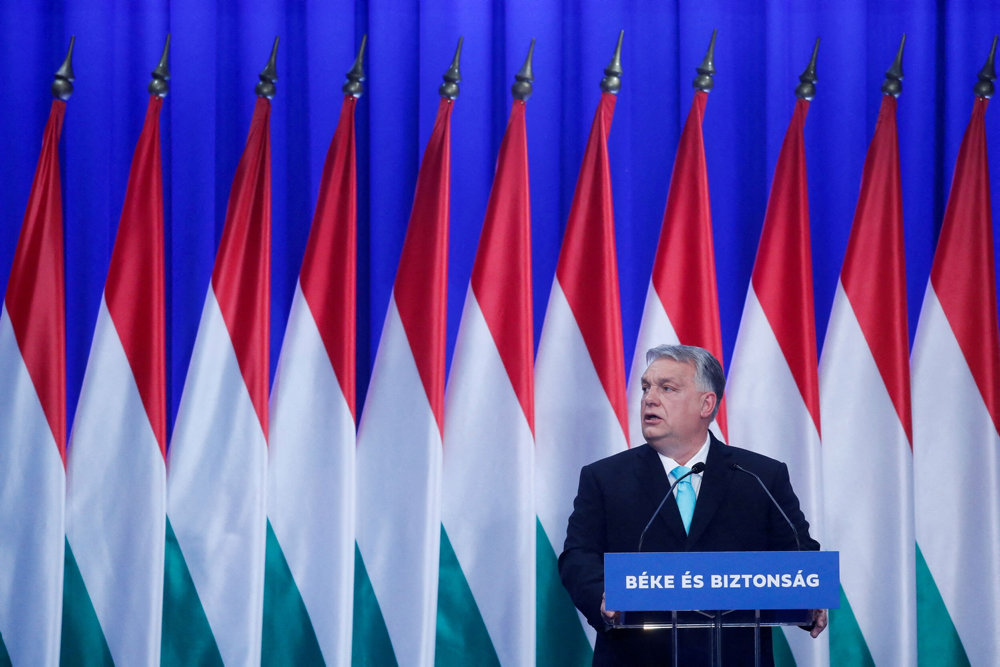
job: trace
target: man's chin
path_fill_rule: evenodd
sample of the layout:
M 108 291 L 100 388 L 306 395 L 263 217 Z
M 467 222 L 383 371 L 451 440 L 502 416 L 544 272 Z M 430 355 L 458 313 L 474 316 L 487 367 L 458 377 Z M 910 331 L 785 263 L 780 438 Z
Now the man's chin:
M 652 444 L 658 439 L 663 437 L 661 433 L 657 433 L 656 429 L 652 429 L 642 428 L 641 432 L 645 442 Z

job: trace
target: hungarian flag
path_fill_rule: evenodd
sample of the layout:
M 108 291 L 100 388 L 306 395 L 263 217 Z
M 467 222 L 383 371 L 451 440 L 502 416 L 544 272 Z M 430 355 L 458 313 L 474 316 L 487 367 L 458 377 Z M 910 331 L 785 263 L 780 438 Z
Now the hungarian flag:
M 166 448 L 166 399 L 163 193 L 159 120 L 163 99 L 153 95 L 149 100 L 145 122 L 135 152 L 124 203 L 68 450 L 66 530 L 70 549 L 66 569 L 62 660 L 84 662 L 102 654 L 119 664 L 152 664 L 159 661 L 162 618 L 166 504 L 165 454 Z
M 911 664 L 916 663 L 913 496 L 908 338 L 902 209 L 895 98 L 885 94 L 862 174 L 861 189 L 846 254 L 831 313 L 820 365 L 820 397 L 822 418 L 826 548 L 840 551 L 841 607 L 830 612 L 830 651 L 832 664 Z
M 515 100 L 499 153 L 495 178 L 462 316 L 446 396 L 443 478 L 441 565 L 438 599 L 436 661 L 446 663 L 533 665 L 535 654 L 535 518 L 533 496 L 534 439 L 533 350 L 530 207 L 524 100 Z
M 734 444 L 784 461 L 813 536 L 821 539 L 822 502 L 819 393 L 808 199 L 803 129 L 810 102 L 798 99 L 778 157 L 760 241 L 727 382 L 729 434 Z M 797 628 L 791 628 L 785 635 L 799 664 L 828 663 L 828 645 L 826 632 L 816 640 Z
M 355 493 L 354 484 L 355 438 L 356 178 L 354 116 L 357 99 L 349 94 L 343 98 L 340 119 L 328 151 L 314 217 L 280 355 L 271 400 L 269 459 L 267 568 L 265 581 L 263 661 L 276 664 L 348 664 L 351 657 L 351 621 L 353 609 Z
M 662 227 L 644 307 L 628 383 L 628 407 L 635 411 L 639 410 L 641 375 L 646 370 L 645 353 L 655 345 L 679 343 L 704 347 L 719 360 L 723 361 L 708 182 L 702 127 L 708 93 L 700 90 L 694 93 L 691 108 L 682 132 L 675 159 Z M 723 402 L 716 418 L 719 435 L 726 439 L 726 403 Z M 634 419 L 630 436 L 632 444 L 644 444 L 639 419 Z
M 1000 495 L 1000 336 L 998 332 L 993 233 L 984 117 L 988 99 L 977 98 L 958 154 L 952 186 L 928 286 L 925 293 L 912 355 L 914 464 L 917 549 L 917 612 L 919 660 L 931 664 L 988 664 L 1000 657 L 1000 635 L 995 631 L 1000 618 L 1000 508 L 995 501 Z
M 14 665 L 53 665 L 59 660 L 65 544 L 64 506 L 65 502 L 66 373 L 65 368 L 65 308 L 62 207 L 58 147 L 65 111 L 65 102 L 54 99 L 44 133 L 42 146 L 0 316 L 0 536 L 5 546 L 0 552 L 0 656 L 5 649 Z
M 228 664 L 256 664 L 260 662 L 265 552 L 267 439 L 271 190 L 269 121 L 270 101 L 258 97 L 246 145 L 234 178 L 223 232 L 197 334 L 168 457 L 168 517 L 164 605 L 163 663 L 169 665 L 222 661 Z
M 607 141 L 617 97 L 605 91 L 598 106 L 583 157 L 545 317 L 536 362 L 536 508 L 538 519 L 537 548 L 537 664 L 577 664 L 590 661 L 594 634 L 573 605 L 558 576 L 557 557 L 561 552 L 582 466 L 627 449 L 627 423 L 625 397 L 623 351 L 611 181 Z M 572 400 L 566 398 L 571 388 Z
M 357 660 L 371 664 L 386 664 L 387 660 L 427 666 L 434 662 L 441 524 L 441 478 L 445 373 L 451 115 L 454 101 L 442 97 L 418 176 L 413 206 L 359 428 L 357 452 L 357 548 L 353 653 Z

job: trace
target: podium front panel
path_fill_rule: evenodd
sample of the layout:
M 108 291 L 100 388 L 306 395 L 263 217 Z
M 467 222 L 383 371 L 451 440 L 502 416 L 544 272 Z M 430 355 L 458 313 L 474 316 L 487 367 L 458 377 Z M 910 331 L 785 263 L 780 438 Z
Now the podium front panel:
M 838 608 L 840 599 L 839 582 L 839 553 L 827 551 L 803 551 L 789 552 L 770 551 L 766 552 L 695 552 L 605 553 L 605 608 L 620 611 L 729 610 L 751 609 L 772 610 Z

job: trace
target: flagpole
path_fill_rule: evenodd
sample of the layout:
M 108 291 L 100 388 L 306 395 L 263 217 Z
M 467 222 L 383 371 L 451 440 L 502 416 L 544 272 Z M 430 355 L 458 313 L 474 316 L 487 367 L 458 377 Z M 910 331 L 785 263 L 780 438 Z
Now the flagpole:
M 55 73 L 51 89 L 53 97 L 64 102 L 69 100 L 74 90 L 73 81 L 75 80 L 72 65 L 72 58 L 75 41 L 75 36 L 71 36 L 70 42 L 66 56 L 63 62 L 59 68 Z
M 994 82 L 997 77 L 995 69 L 995 59 L 998 37 L 994 36 L 990 51 L 986 62 L 977 75 L 978 80 L 973 89 L 975 95 L 982 98 L 991 99 L 995 91 Z
M 363 67 L 363 58 L 367 41 L 367 34 L 364 34 L 355 60 L 351 68 L 346 74 L 346 80 L 342 87 L 342 92 L 346 95 L 350 95 L 356 99 L 362 97 L 364 90 L 363 83 L 366 77 Z
M 806 68 L 799 77 L 800 84 L 795 88 L 795 96 L 799 99 L 810 101 L 815 97 L 816 91 L 815 85 L 818 81 L 816 68 L 820 38 L 817 36 L 810 60 Z
M 278 78 L 276 68 L 276 57 L 280 37 L 276 36 L 273 43 L 271 54 L 265 67 L 259 75 L 259 81 L 255 86 L 255 94 L 259 97 L 267 98 L 269 100 L 273 99 L 276 93 L 276 88 L 275 83 Z
M 702 62 L 696 69 L 697 75 L 693 81 L 693 87 L 697 90 L 703 92 L 708 93 L 714 88 L 714 75 L 716 71 L 714 67 L 714 50 L 717 34 L 717 29 L 713 29 L 712 34 L 708 48 Z
M 621 86 L 621 76 L 623 72 L 621 64 L 621 54 L 624 32 L 623 28 L 620 32 L 616 47 L 611 60 L 608 65 L 604 70 L 604 76 L 601 81 L 600 85 L 602 92 L 608 93 L 616 95 L 620 92 Z
M 889 95 L 898 98 L 902 91 L 902 81 L 903 77 L 902 60 L 906 38 L 905 32 L 902 36 L 895 60 L 885 74 L 885 79 L 881 87 L 881 92 L 885 95 Z
M 161 57 L 157 65 L 151 74 L 152 78 L 147 87 L 148 93 L 164 99 L 169 94 L 169 83 L 170 75 L 168 63 L 171 39 L 170 33 L 168 33 L 166 38 Z
M 464 38 L 460 36 L 458 39 L 458 43 L 450 66 L 443 75 L 444 81 L 439 88 L 439 96 L 444 99 L 453 100 L 457 99 L 460 91 L 458 85 L 461 80 L 460 69 L 459 67 L 462 47 Z

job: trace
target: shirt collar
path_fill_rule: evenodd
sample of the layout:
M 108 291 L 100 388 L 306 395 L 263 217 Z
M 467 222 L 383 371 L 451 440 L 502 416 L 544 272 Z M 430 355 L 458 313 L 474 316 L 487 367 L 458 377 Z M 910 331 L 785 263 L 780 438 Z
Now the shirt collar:
M 689 468 L 700 462 L 705 464 L 707 460 L 707 456 L 711 439 L 707 431 L 705 441 L 702 446 L 685 465 Z M 663 466 L 669 477 L 672 470 L 680 464 L 673 459 L 661 453 L 657 452 Z

